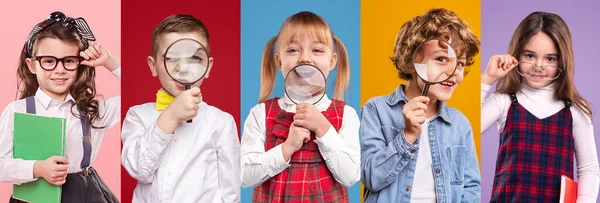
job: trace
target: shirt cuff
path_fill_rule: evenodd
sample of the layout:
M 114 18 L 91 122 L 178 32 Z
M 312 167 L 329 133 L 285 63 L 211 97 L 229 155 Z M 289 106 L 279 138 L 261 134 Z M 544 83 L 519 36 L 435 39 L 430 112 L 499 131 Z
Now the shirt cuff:
M 282 171 L 290 166 L 289 162 L 290 161 L 286 162 L 283 156 L 282 148 L 281 144 L 276 146 L 264 153 L 262 163 L 264 169 L 269 176 L 272 177 L 278 174 Z
M 17 177 L 18 179 L 29 180 L 35 180 L 33 173 L 34 166 L 35 160 L 22 160 L 18 162 L 16 170 Z
M 344 142 L 341 137 L 332 125 L 325 134 L 319 138 L 316 138 L 314 141 L 319 147 L 322 153 L 326 153 L 330 151 L 334 151 L 339 150 L 339 144 L 337 143 L 344 143 Z
M 151 144 L 152 143 L 158 143 L 160 146 L 165 147 L 169 144 L 175 135 L 176 134 L 168 134 L 161 130 L 158 126 L 157 122 L 156 120 L 153 124 L 152 129 L 152 135 L 149 139 Z
M 415 140 L 416 141 L 412 144 L 407 140 L 403 131 L 402 131 L 396 135 L 396 143 L 395 145 L 396 151 L 406 158 L 411 158 L 419 149 L 419 139 Z
M 112 71 L 112 74 L 120 80 L 121 78 L 121 68 L 119 65 L 119 67 Z

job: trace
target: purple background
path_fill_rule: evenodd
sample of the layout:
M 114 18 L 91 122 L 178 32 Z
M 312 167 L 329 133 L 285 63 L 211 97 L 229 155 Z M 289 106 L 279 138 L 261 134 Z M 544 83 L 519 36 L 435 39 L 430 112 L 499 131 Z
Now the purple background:
M 530 13 L 536 11 L 550 12 L 560 15 L 566 22 L 572 34 L 575 57 L 575 75 L 576 87 L 585 99 L 592 104 L 594 129 L 597 152 L 600 145 L 600 140 L 597 135 L 600 135 L 600 114 L 596 111 L 600 110 L 600 69 L 600 1 L 594 1 L 590 0 L 582 1 L 534 0 L 536 1 L 510 0 L 494 1 L 486 0 L 482 2 L 482 20 L 482 35 L 481 72 L 485 71 L 489 58 L 495 54 L 507 54 L 508 45 L 513 33 L 520 22 Z M 494 124 L 486 133 L 482 134 L 481 145 L 482 191 L 482 202 L 489 202 L 492 186 L 499 140 L 497 128 Z

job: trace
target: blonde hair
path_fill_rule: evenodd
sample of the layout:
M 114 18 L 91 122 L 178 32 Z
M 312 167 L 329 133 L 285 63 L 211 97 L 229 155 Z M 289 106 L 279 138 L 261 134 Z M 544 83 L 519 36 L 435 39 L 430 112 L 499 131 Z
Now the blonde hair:
M 335 99 L 343 100 L 343 95 L 347 88 L 349 80 L 349 63 L 347 53 L 344 45 L 339 38 L 333 35 L 331 29 L 325 20 L 321 17 L 311 12 L 305 11 L 294 14 L 285 20 L 277 36 L 271 38 L 266 45 L 261 60 L 261 87 L 259 97 L 259 103 L 266 101 L 273 90 L 276 75 L 275 48 L 276 43 L 278 51 L 286 44 L 296 39 L 307 37 L 316 39 L 320 42 L 328 45 L 336 52 L 338 57 L 337 68 L 337 73 L 334 91 Z
M 574 84 L 574 55 L 571 35 L 568 27 L 565 21 L 559 16 L 553 13 L 539 12 L 533 12 L 524 19 L 519 25 L 513 35 L 509 46 L 508 51 L 513 57 L 518 58 L 522 53 L 526 44 L 531 40 L 533 36 L 541 32 L 549 36 L 553 41 L 558 51 L 558 60 L 559 64 L 558 68 L 562 70 L 562 74 L 553 82 L 557 84 L 554 94 L 554 98 L 561 100 L 569 99 L 591 119 L 592 117 L 592 110 L 589 104 L 577 91 Z M 520 90 L 523 82 L 521 76 L 517 73 L 516 68 L 504 77 L 500 79 L 497 85 L 497 92 L 502 93 L 514 93 Z
M 413 64 L 413 54 L 419 45 L 429 39 L 436 38 L 448 41 L 450 39 L 452 39 L 452 46 L 460 57 L 465 56 L 467 59 L 465 66 L 469 66 L 473 64 L 475 55 L 477 55 L 479 51 L 480 42 L 469 27 L 467 23 L 450 10 L 444 9 L 431 9 L 424 14 L 416 17 L 405 23 L 397 33 L 394 49 L 394 57 L 391 58 L 398 72 L 398 76 L 402 79 L 408 80 L 412 78 L 412 75 L 415 71 Z M 465 69 L 465 76 L 470 69 Z

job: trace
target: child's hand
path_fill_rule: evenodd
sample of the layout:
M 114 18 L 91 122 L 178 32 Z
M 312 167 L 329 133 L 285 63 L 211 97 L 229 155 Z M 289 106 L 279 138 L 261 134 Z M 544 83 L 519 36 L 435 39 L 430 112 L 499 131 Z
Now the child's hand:
M 177 96 L 161 114 L 157 120 L 158 126 L 164 132 L 168 134 L 173 134 L 175 129 L 179 123 L 179 122 L 188 120 L 193 118 L 197 115 L 199 107 L 199 103 L 202 102 L 200 98 L 202 94 L 198 87 L 193 87 L 183 92 Z
M 504 55 L 495 55 L 491 57 L 488 63 L 487 67 L 485 71 L 481 77 L 481 84 L 492 85 L 496 81 L 505 76 L 515 67 L 518 66 L 518 62 L 516 58 L 508 54 Z
M 412 99 L 406 104 L 405 104 L 402 112 L 405 120 L 405 124 L 404 133 L 406 138 L 410 143 L 414 143 L 422 132 L 421 125 L 425 122 L 426 118 L 427 103 L 431 100 L 427 97 L 423 96 L 419 96 Z
M 327 131 L 331 126 L 330 122 L 327 119 L 322 113 L 318 111 L 314 105 L 303 103 L 296 105 L 296 113 L 294 117 L 294 125 L 300 126 L 305 128 L 315 133 L 315 137 L 322 137 Z
M 292 124 L 289 129 L 289 131 L 288 136 L 286 140 L 282 145 L 282 150 L 283 156 L 286 161 L 288 161 L 292 155 L 294 153 L 300 149 L 304 143 L 310 141 L 310 132 L 308 129 Z
M 63 185 L 66 181 L 67 171 L 69 162 L 66 158 L 59 156 L 52 156 L 45 160 L 41 161 L 34 161 L 34 168 L 33 172 L 34 174 L 34 178 L 42 177 L 51 184 L 59 186 Z
M 80 63 L 83 65 L 94 66 L 103 66 L 112 71 L 113 71 L 120 66 L 119 60 L 115 57 L 107 50 L 99 44 L 95 44 L 91 45 L 85 50 L 80 52 L 80 56 L 86 59 Z

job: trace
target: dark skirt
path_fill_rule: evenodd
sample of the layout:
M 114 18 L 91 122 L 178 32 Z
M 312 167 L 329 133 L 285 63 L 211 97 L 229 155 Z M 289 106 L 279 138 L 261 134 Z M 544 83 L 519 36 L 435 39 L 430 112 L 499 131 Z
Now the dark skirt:
M 67 175 L 66 181 L 64 185 L 62 185 L 62 203 L 117 203 L 119 202 L 116 196 L 110 191 L 106 185 L 97 174 L 97 172 L 91 166 L 88 171 L 88 176 L 84 176 L 84 172 L 72 173 Z M 11 197 L 9 203 L 24 203 L 24 201 L 17 200 Z

